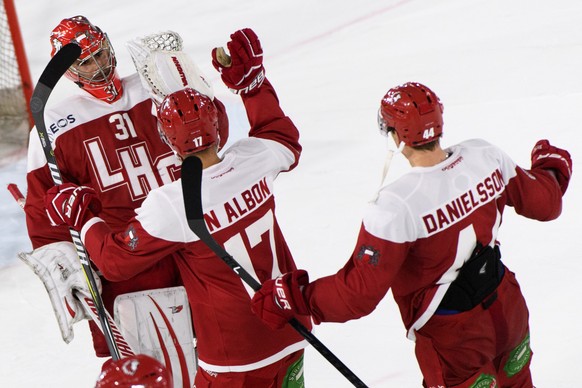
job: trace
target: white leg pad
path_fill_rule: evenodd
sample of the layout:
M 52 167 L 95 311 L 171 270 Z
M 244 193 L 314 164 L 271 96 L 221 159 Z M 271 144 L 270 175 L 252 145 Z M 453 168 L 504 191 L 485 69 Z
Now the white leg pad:
M 197 365 L 195 342 L 190 309 L 185 289 L 181 286 L 161 289 L 149 290 L 120 295 L 116 298 L 114 306 L 114 317 L 124 337 L 136 353 L 147 354 L 157 359 L 173 372 L 174 387 L 193 386 Z

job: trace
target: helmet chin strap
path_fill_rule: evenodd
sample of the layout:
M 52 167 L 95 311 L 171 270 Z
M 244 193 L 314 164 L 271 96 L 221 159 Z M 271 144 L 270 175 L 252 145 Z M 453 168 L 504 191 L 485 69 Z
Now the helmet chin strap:
M 395 154 L 401 154 L 404 147 L 405 143 L 401 141 L 398 145 L 396 150 L 389 148 L 386 154 L 385 162 L 384 163 L 382 175 L 379 187 L 374 197 L 370 202 L 374 202 L 378 199 L 379 193 L 381 189 L 384 185 L 386 177 L 388 172 L 393 158 Z

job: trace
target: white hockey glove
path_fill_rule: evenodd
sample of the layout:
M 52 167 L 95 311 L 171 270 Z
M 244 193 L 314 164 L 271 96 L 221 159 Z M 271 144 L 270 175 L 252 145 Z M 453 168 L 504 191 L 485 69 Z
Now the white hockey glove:
M 166 31 L 141 38 L 137 38 L 127 43 L 127 47 L 145 89 L 150 93 L 151 97 L 157 105 L 169 94 L 187 87 L 192 88 L 214 100 L 214 91 L 207 79 L 198 67 L 188 55 L 182 51 L 182 39 L 176 32 Z
M 80 321 L 91 317 L 85 310 L 85 305 L 80 302 L 77 295 L 92 298 L 74 244 L 62 241 L 46 245 L 28 253 L 19 253 L 19 258 L 30 267 L 43 283 L 47 291 L 64 341 L 68 343 L 74 339 L 73 324 Z M 101 284 L 98 276 L 94 274 L 100 293 L 101 291 Z

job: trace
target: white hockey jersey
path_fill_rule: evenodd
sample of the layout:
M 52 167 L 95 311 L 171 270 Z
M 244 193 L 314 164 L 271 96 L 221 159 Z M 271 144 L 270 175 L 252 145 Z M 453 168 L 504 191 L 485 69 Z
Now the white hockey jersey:
M 369 314 L 391 288 L 410 338 L 414 338 L 414 332 L 424 325 L 434 313 L 450 284 L 457 276 L 457 271 L 470 256 L 477 242 L 487 246 L 495 244 L 505 205 L 513 206 L 517 213 L 542 221 L 554 219 L 560 214 L 562 194 L 556 181 L 547 171 L 539 169 L 527 171 L 519 167 L 500 149 L 482 140 L 469 140 L 448 149 L 452 156 L 433 167 L 415 167 L 407 174 L 381 188 L 377 200 L 366 208 L 356 248 L 345 266 L 335 275 L 316 280 L 304 289 L 316 321 L 345 321 Z

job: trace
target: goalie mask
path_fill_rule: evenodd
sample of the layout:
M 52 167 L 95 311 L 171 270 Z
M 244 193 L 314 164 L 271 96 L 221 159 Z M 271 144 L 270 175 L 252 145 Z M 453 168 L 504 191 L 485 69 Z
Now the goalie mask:
M 443 123 L 443 107 L 438 97 L 427 87 L 419 83 L 406 83 L 389 90 L 382 99 L 378 115 L 378 121 L 381 132 L 386 135 L 395 129 L 401 142 L 412 147 L 432 142 L 441 136 Z
M 162 139 L 182 158 L 194 153 L 207 149 L 219 141 L 218 128 L 218 113 L 216 107 L 210 98 L 189 87 L 166 96 L 157 109 L 158 126 Z
M 83 16 L 76 16 L 62 20 L 52 32 L 50 38 L 52 48 L 51 57 L 62 47 L 71 42 L 76 43 L 80 46 L 82 51 L 80 56 L 77 60 L 66 72 L 66 76 L 80 87 L 95 97 L 108 103 L 112 103 L 120 98 L 122 94 L 121 81 L 116 72 L 116 60 L 114 51 L 106 34 L 100 29 L 92 24 Z
M 95 388 L 173 388 L 173 383 L 171 374 L 158 360 L 146 355 L 141 354 L 121 359 L 114 361 L 110 358 L 103 366 L 102 371 L 97 380 Z

